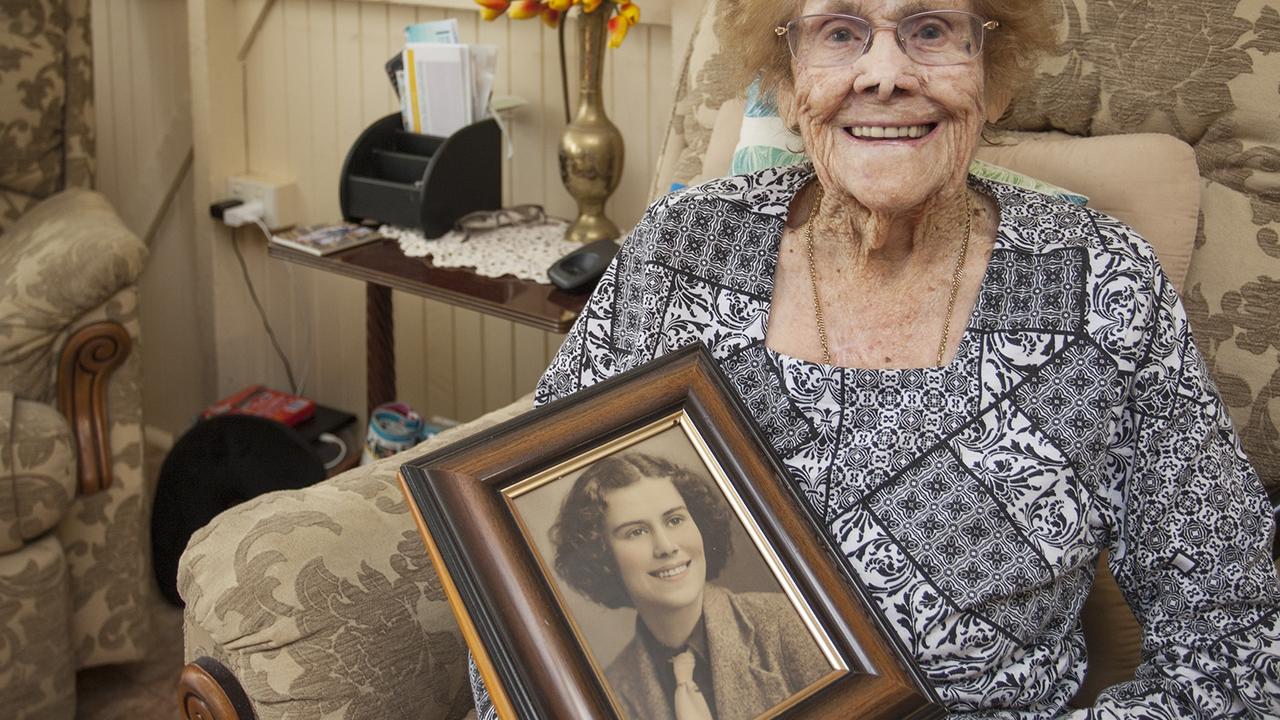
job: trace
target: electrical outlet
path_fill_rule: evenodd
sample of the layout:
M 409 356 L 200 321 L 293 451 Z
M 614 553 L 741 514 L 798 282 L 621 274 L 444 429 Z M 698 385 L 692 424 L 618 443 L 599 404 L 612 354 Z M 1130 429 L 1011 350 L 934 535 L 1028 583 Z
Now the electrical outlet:
M 260 201 L 264 208 L 264 221 L 270 229 L 275 230 L 295 225 L 299 221 L 301 201 L 296 182 L 258 175 L 243 175 L 228 178 L 228 196 L 247 202 L 255 200 Z

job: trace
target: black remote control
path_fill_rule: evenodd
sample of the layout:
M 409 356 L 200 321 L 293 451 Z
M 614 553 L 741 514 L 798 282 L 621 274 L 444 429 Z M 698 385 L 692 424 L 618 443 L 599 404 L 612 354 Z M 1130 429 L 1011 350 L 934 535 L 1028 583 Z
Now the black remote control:
M 602 240 L 587 244 L 557 260 L 548 270 L 548 276 L 554 285 L 569 292 L 581 292 L 593 288 L 595 283 L 603 274 L 620 248 L 614 240 Z

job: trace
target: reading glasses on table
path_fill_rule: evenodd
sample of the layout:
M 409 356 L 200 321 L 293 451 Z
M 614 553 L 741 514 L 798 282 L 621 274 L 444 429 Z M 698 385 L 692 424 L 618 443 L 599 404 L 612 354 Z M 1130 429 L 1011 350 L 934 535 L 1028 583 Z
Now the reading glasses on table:
M 551 223 L 558 220 L 547 215 L 543 207 L 536 204 L 523 204 L 495 210 L 482 210 L 469 213 L 458 219 L 454 225 L 454 231 L 463 234 L 463 240 L 468 240 L 473 233 L 490 231 L 503 227 L 518 225 L 538 225 Z

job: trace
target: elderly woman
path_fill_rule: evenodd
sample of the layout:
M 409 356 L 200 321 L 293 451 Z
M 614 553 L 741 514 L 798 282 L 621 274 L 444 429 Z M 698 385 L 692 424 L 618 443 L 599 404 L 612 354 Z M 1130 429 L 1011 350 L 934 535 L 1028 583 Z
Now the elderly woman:
M 566 496 L 551 533 L 557 573 L 576 591 L 607 608 L 633 607 L 637 613 L 634 636 L 604 672 L 627 717 L 651 720 L 750 720 L 803 690 L 831 670 L 793 607 L 781 592 L 734 592 L 712 583 L 725 567 L 732 552 L 730 510 L 708 484 L 681 466 L 656 456 L 629 450 L 600 460 L 582 473 Z
M 977 717 L 1280 717 L 1280 585 L 1268 551 L 1273 528 L 1259 479 L 1242 453 L 1228 416 L 1190 334 L 1181 302 L 1146 242 L 1116 220 L 1041 195 L 966 175 L 980 133 L 1050 29 L 1045 3 L 974 0 L 740 0 L 726 17 L 726 48 L 776 96 L 783 118 L 800 133 L 811 164 L 714 181 L 658 200 L 635 229 L 540 384 L 539 401 L 548 402 L 693 341 L 709 346 L 830 536 L 953 714 Z M 1101 553 L 1109 550 L 1112 570 L 1144 630 L 1144 661 L 1133 680 L 1105 690 L 1091 711 L 1068 708 L 1087 670 L 1079 615 Z

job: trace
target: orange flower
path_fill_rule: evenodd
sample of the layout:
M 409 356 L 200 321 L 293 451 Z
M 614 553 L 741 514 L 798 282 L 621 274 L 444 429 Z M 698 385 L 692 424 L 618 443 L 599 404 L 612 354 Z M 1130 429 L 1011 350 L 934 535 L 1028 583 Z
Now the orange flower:
M 482 18 L 487 21 L 493 20 L 505 13 L 517 20 L 540 17 L 547 26 L 553 28 L 559 27 L 564 17 L 574 6 L 579 6 L 586 13 L 596 12 L 606 0 L 474 0 L 479 5 Z M 609 46 L 616 48 L 621 45 L 630 27 L 638 23 L 640 19 L 640 11 L 638 5 L 630 0 L 610 0 L 604 11 L 608 16 Z
M 483 20 L 490 21 L 502 15 L 507 9 L 510 4 L 508 0 L 475 0 L 476 3 L 481 6 L 480 12 Z
M 624 17 L 627 21 L 629 25 L 634 25 L 638 23 L 640 19 L 640 8 L 633 2 L 625 1 L 620 3 L 617 12 L 618 16 Z
M 510 18 L 518 20 L 533 18 L 541 14 L 545 8 L 539 0 L 515 0 L 511 5 L 508 13 Z
M 632 2 L 625 1 L 620 3 L 616 13 L 608 22 L 609 44 L 610 48 L 619 48 L 625 38 L 630 27 L 639 21 L 639 7 Z
M 624 39 L 630 26 L 623 17 L 616 15 L 609 19 L 607 25 L 609 33 L 609 47 L 614 48 L 619 48 Z

